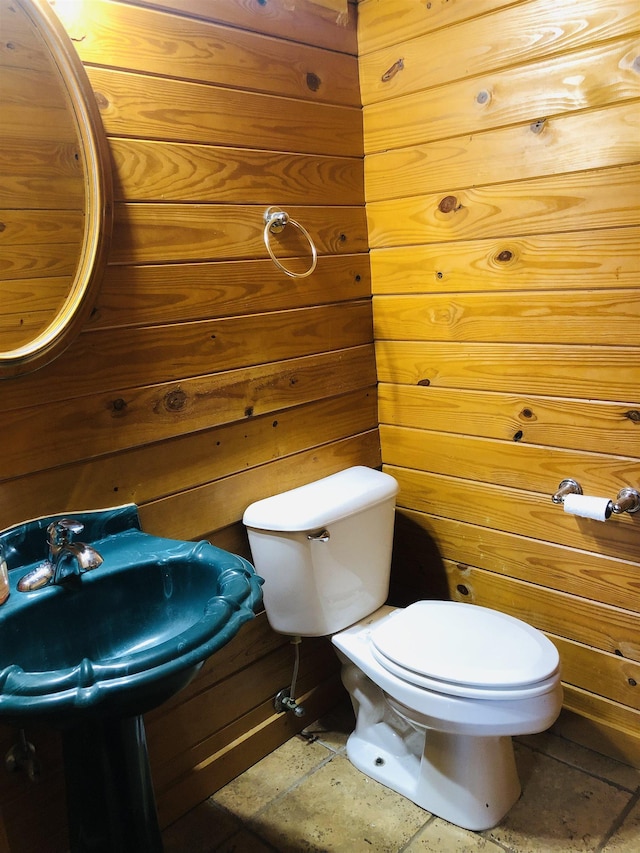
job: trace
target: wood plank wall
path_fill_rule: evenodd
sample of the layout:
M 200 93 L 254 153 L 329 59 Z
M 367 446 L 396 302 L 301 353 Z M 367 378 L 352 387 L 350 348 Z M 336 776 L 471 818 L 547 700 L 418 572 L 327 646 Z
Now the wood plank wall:
M 22 8 L 8 0 L 0 0 L 0 33 L 11 33 L 11 40 L 0 43 L 0 114 L 2 118 L 0 125 L 0 282 L 3 309 L 0 313 L 0 351 L 9 351 L 29 343 L 53 322 L 70 291 L 81 250 L 85 178 L 78 151 L 76 122 L 56 65 L 49 54 L 42 34 Z M 19 227 L 24 220 L 30 227 Z
M 561 652 L 566 710 L 562 731 L 632 763 L 640 763 L 640 515 L 617 517 L 606 523 L 569 516 L 550 501 L 562 478 L 576 478 L 587 494 L 614 498 L 623 486 L 640 487 L 640 192 L 640 9 L 636 0 L 477 0 L 473 3 L 364 0 L 359 5 L 360 80 L 364 106 L 366 198 L 370 242 L 383 464 L 400 481 L 399 561 L 395 569 L 395 595 L 400 602 L 435 593 L 492 607 L 523 618 L 548 633 Z
M 363 184 L 363 150 L 354 6 L 347 26 L 336 24 L 323 8 L 305 0 L 264 4 L 237 0 L 156 0 L 152 3 L 86 0 L 73 5 L 78 17 L 64 21 L 90 76 L 102 113 L 115 168 L 116 206 L 112 254 L 95 312 L 77 341 L 53 364 L 29 376 L 0 384 L 3 436 L 0 445 L 0 528 L 47 513 L 136 502 L 147 531 L 187 539 L 205 537 L 232 551 L 249 554 L 240 519 L 249 502 L 355 464 L 380 465 L 369 267 Z M 318 716 L 342 695 L 336 658 L 327 641 L 303 642 L 299 686 L 308 715 L 302 721 L 274 714 L 272 696 L 290 682 L 294 657 L 289 643 L 270 632 L 263 613 L 210 662 L 188 689 L 148 717 L 147 728 L 161 822 L 166 825 Z M 28 729 L 43 764 L 43 784 L 33 787 L 23 774 L 0 774 L 1 848 L 16 853 L 55 853 L 65 849 L 63 792 L 58 741 L 50 732 Z M 264 209 L 281 205 L 311 233 L 320 254 L 316 273 L 305 279 L 287 278 L 269 259 L 262 238 Z M 292 227 L 274 241 L 274 249 L 293 269 L 304 270 L 310 262 L 309 248 Z M 0 729 L 0 754 L 17 739 L 15 730 Z

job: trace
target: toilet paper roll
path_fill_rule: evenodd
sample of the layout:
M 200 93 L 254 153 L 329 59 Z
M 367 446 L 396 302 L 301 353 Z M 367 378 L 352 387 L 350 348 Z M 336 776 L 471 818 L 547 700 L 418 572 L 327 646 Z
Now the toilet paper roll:
M 602 521 L 606 521 L 610 516 L 612 511 L 611 506 L 611 502 L 609 499 L 584 495 L 574 494 L 570 494 L 564 497 L 564 511 L 582 517 Z

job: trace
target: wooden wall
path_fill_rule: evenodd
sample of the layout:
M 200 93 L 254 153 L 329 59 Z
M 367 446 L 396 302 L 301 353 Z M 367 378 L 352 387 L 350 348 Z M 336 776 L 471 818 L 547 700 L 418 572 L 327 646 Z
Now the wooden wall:
M 60 77 L 60 72 L 47 50 L 42 34 L 22 8 L 9 0 L 0 0 L 0 33 L 11 33 L 11 39 L 0 42 L 0 116 L 0 204 L 1 236 L 0 285 L 2 300 L 0 316 L 0 352 L 12 350 L 30 342 L 53 322 L 69 293 L 80 258 L 85 178 L 78 153 L 76 121 Z
M 569 714 L 562 730 L 638 765 L 640 758 L 640 515 L 617 517 L 606 523 L 569 516 L 550 501 L 562 478 L 577 478 L 586 494 L 614 497 L 623 486 L 640 487 L 640 170 L 640 11 L 637 0 L 477 0 L 473 3 L 364 0 L 359 5 L 360 79 L 364 106 L 365 172 L 384 467 L 400 481 L 399 563 L 395 570 L 395 596 L 402 601 L 433 592 L 507 611 L 545 630 L 561 651 L 566 707 L 591 723 Z
M 344 27 L 308 0 L 262 4 L 253 0 L 156 0 L 152 3 L 87 0 L 73 5 L 78 17 L 63 20 L 89 73 L 109 139 L 115 170 L 115 230 L 109 265 L 93 317 L 78 339 L 55 363 L 29 376 L 0 383 L 0 528 L 47 513 L 136 502 L 147 531 L 184 539 L 206 537 L 232 551 L 248 554 L 240 519 L 249 502 L 355 464 L 380 465 L 367 237 L 364 205 L 362 121 L 357 71 L 355 13 Z M 302 721 L 274 714 L 274 693 L 290 683 L 294 657 L 290 644 L 269 630 L 263 613 L 211 661 L 188 689 L 148 717 L 147 728 L 161 822 L 166 825 L 319 715 L 342 695 L 335 657 L 327 641 L 303 642 L 299 689 L 308 714 Z M 58 741 L 46 731 L 27 730 L 43 762 L 43 784 L 32 786 L 23 775 L 0 774 L 1 851 L 51 853 L 65 849 L 63 792 Z M 280 205 L 310 231 L 320 254 L 316 273 L 305 279 L 287 278 L 270 261 L 263 243 L 263 213 L 269 205 Z M 291 226 L 273 248 L 293 269 L 304 270 L 311 260 L 308 247 Z M 16 740 L 16 731 L 0 728 L 0 754 Z

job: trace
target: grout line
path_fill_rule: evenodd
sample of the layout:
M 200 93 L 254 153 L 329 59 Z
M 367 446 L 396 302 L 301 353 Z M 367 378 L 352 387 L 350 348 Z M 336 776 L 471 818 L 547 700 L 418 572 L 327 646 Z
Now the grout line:
M 436 818 L 436 816 L 425 811 L 425 814 L 429 816 L 425 821 L 414 834 L 414 835 L 409 838 L 405 844 L 398 848 L 397 853 L 404 853 L 407 849 L 421 834 L 429 824 L 433 822 Z
M 640 788 L 635 792 L 631 797 L 618 816 L 613 822 L 601 841 L 594 850 L 594 853 L 600 853 L 623 824 L 630 813 L 640 800 Z
M 313 775 L 320 769 L 325 766 L 337 756 L 335 752 L 328 750 L 329 754 L 311 769 L 298 778 L 287 788 L 283 790 L 272 799 L 268 801 L 265 805 L 251 816 L 251 820 L 263 814 L 269 808 L 282 799 L 291 792 L 297 788 L 305 781 Z M 242 822 L 244 826 L 244 821 L 240 821 Z

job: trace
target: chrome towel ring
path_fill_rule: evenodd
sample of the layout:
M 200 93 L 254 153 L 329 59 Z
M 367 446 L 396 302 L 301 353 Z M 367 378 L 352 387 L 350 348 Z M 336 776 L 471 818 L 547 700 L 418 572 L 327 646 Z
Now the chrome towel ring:
M 317 262 L 317 250 L 310 234 L 300 223 L 293 219 L 284 211 L 277 207 L 271 206 L 265 211 L 264 216 L 265 228 L 264 226 L 263 237 L 266 248 L 272 260 L 277 267 L 288 276 L 294 278 L 303 278 L 309 276 L 315 269 Z M 270 244 L 269 234 L 278 234 L 282 232 L 287 224 L 295 226 L 304 236 L 308 240 L 312 255 L 312 260 L 311 265 L 308 270 L 300 273 L 289 270 L 276 258 Z

